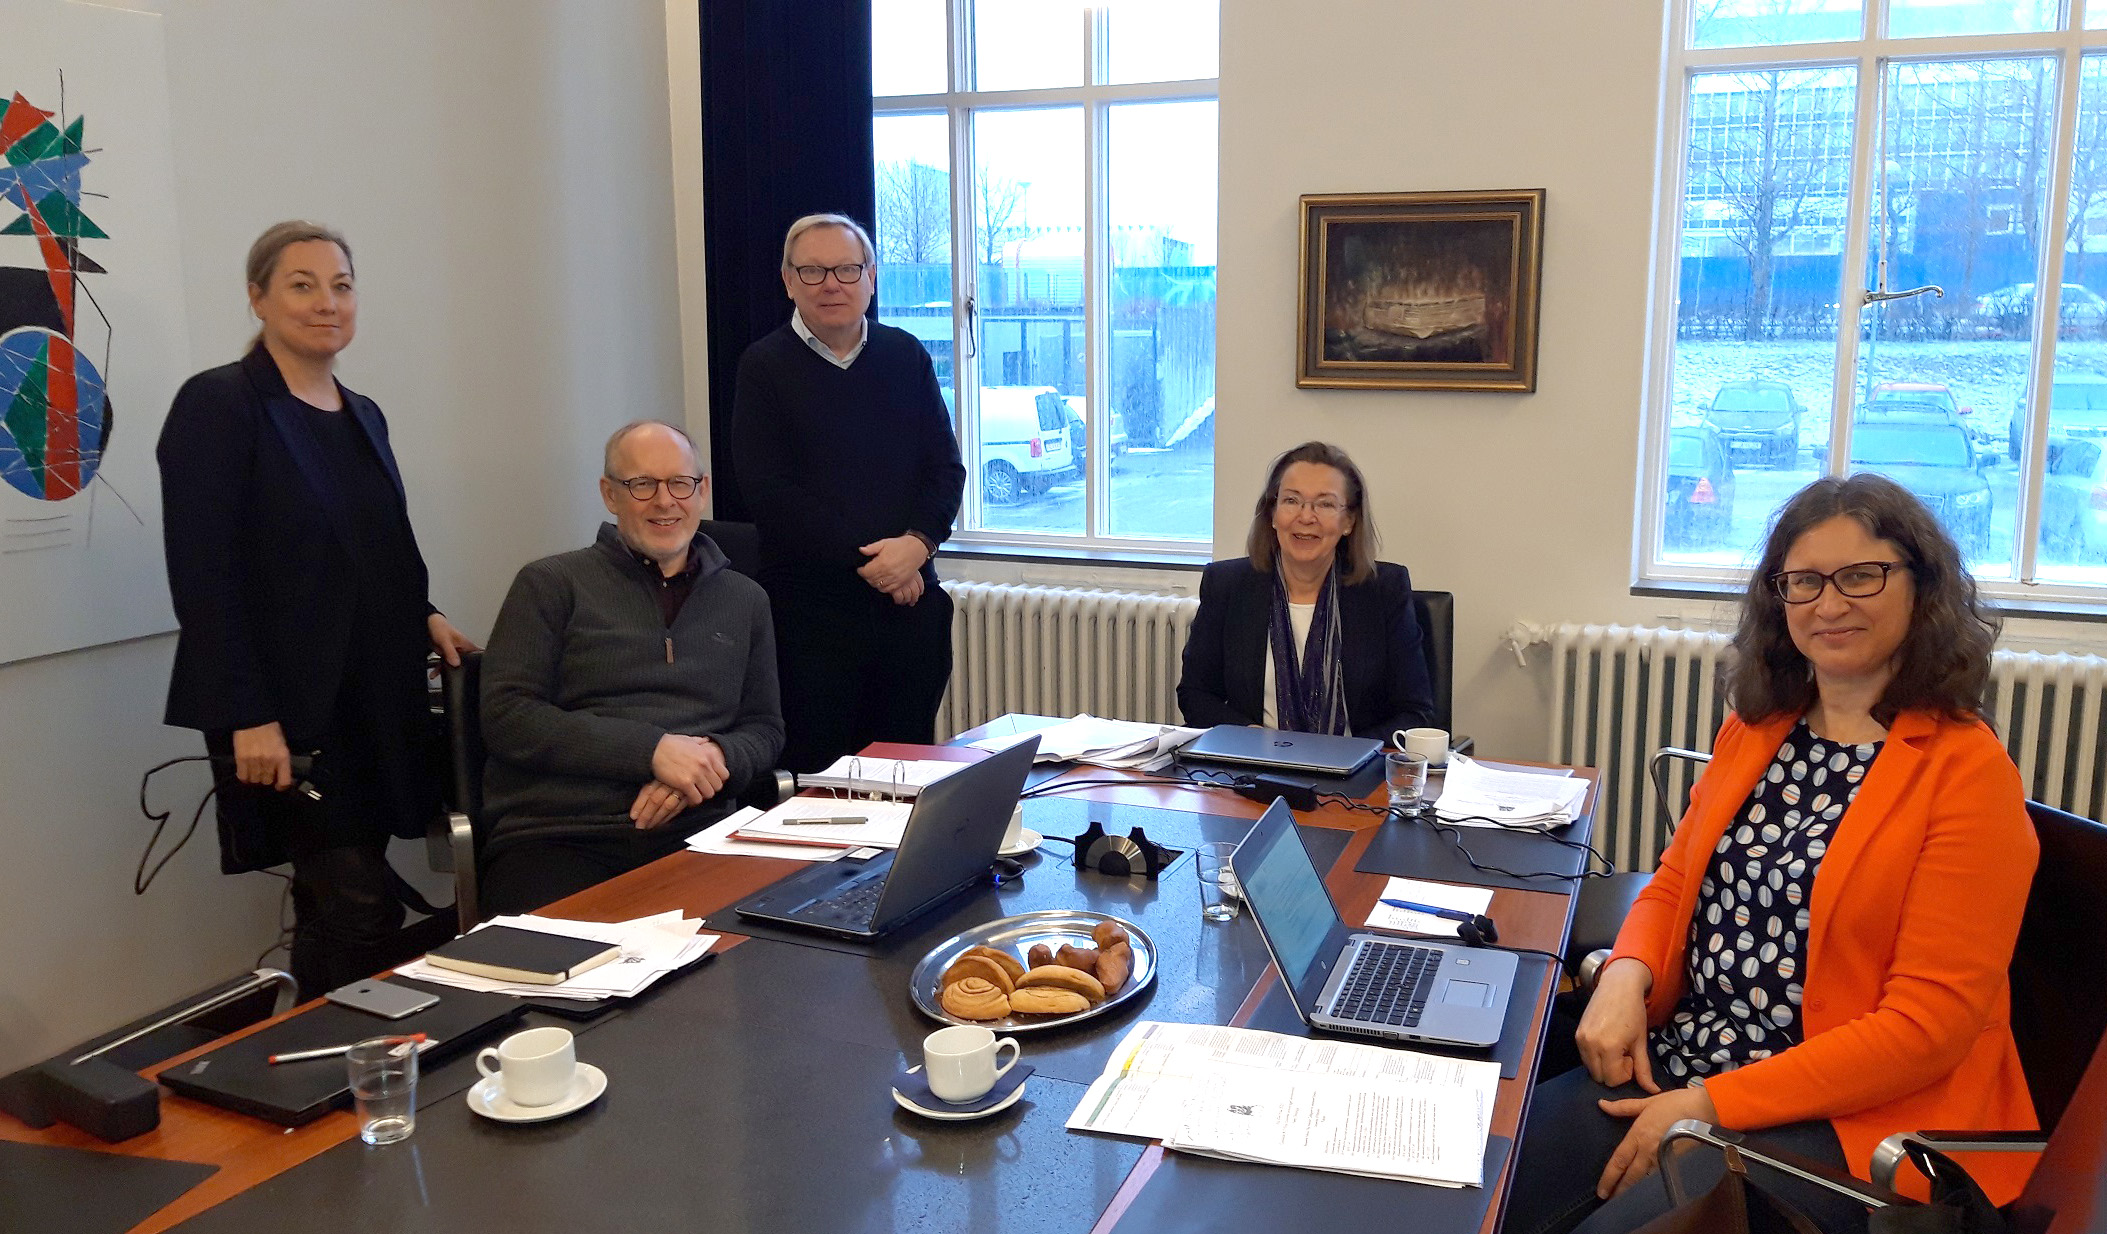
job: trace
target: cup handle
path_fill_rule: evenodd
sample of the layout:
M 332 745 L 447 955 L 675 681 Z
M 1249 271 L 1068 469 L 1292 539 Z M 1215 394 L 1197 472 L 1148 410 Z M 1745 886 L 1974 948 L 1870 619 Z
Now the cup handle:
M 482 1076 L 489 1078 L 499 1074 L 502 1069 L 501 1056 L 495 1047 L 482 1049 L 476 1056 L 475 1061 L 477 1069 Z M 486 1065 L 487 1062 L 496 1065 Z
M 995 1044 L 995 1056 L 999 1058 L 1002 1048 L 1008 1046 L 1012 1052 L 1009 1061 L 997 1067 L 994 1074 L 997 1081 L 1021 1059 L 1021 1047 L 1015 1038 L 1005 1037 L 997 1040 Z

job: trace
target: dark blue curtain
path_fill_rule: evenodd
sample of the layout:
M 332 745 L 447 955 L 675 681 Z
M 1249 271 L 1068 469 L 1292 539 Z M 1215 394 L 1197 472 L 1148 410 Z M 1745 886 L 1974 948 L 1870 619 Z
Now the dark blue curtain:
M 730 422 L 739 360 L 748 344 L 788 321 L 791 309 L 779 279 L 781 238 L 790 223 L 804 214 L 825 211 L 846 214 L 872 230 L 875 220 L 872 131 L 870 0 L 698 0 L 700 6 L 711 428 L 717 518 L 747 518 L 730 452 Z

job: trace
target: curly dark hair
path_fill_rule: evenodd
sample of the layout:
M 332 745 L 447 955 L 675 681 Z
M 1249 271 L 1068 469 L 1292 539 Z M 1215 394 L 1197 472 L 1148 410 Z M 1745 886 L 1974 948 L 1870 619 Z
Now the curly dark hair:
M 1904 709 L 1926 709 L 1957 718 L 1982 716 L 1999 619 L 1982 604 L 1956 543 L 1917 497 L 1887 477 L 1869 473 L 1815 481 L 1795 495 L 1779 512 L 1744 596 L 1724 682 L 1732 707 L 1748 723 L 1808 711 L 1818 698 L 1809 663 L 1791 640 L 1783 604 L 1770 583 L 1792 546 L 1809 530 L 1839 515 L 1856 519 L 1870 534 L 1899 546 L 1916 591 L 1908 629 L 1897 655 L 1896 670 L 1871 714 L 1885 727 Z
M 1323 441 L 1308 441 L 1283 453 L 1271 465 L 1268 480 L 1256 502 L 1252 524 L 1247 536 L 1247 555 L 1257 571 L 1270 574 L 1278 557 L 1278 541 L 1272 522 L 1284 471 L 1298 462 L 1332 467 L 1341 473 L 1346 483 L 1346 509 L 1354 518 L 1354 527 L 1343 535 L 1336 549 L 1336 560 L 1342 567 L 1340 581 L 1346 585 L 1360 584 L 1374 575 L 1379 544 L 1362 472 L 1342 448 Z

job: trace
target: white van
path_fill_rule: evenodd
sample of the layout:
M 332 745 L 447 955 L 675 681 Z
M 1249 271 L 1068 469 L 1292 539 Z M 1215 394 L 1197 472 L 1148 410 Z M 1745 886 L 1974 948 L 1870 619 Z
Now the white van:
M 992 505 L 1009 505 L 1080 475 L 1077 455 L 1071 446 L 1066 405 L 1051 387 L 983 387 L 980 393 L 980 452 L 984 499 Z

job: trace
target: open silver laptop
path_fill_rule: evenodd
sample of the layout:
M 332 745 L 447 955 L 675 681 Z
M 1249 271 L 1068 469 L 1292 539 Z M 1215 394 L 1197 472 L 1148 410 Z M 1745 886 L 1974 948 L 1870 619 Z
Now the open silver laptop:
M 1517 969 L 1517 957 L 1508 952 L 1353 932 L 1340 917 L 1297 832 L 1289 808 L 1277 799 L 1242 841 L 1232 860 L 1232 869 L 1298 1015 L 1312 1028 L 1416 1042 L 1485 1047 L 1499 1040 Z
M 1322 735 L 1226 724 L 1212 727 L 1180 751 L 1186 759 L 1335 777 L 1347 777 L 1380 751 L 1382 742 L 1372 738 Z

